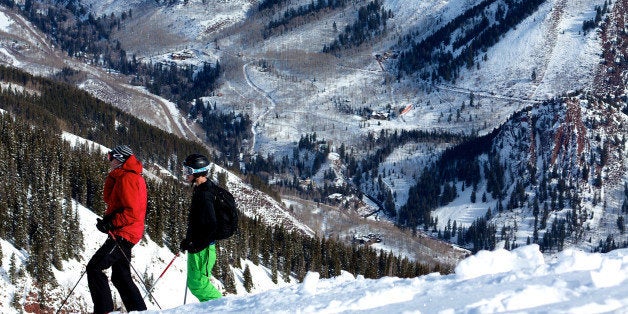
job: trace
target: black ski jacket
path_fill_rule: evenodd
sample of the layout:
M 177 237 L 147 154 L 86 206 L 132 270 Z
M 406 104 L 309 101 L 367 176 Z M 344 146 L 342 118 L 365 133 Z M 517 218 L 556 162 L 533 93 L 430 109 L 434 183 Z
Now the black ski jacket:
M 209 188 L 212 183 L 209 180 L 199 185 L 194 187 L 190 210 L 188 216 L 187 231 L 185 240 L 188 245 L 188 251 L 191 253 L 196 253 L 210 245 L 213 241 L 213 235 L 217 227 L 217 221 L 213 205 L 213 195 Z

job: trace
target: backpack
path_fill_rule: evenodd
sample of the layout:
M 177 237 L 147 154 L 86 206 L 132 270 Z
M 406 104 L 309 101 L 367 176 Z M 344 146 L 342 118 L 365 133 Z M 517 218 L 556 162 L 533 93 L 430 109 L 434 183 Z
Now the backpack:
M 209 190 L 213 195 L 213 205 L 217 221 L 218 228 L 213 235 L 213 240 L 220 240 L 229 238 L 237 231 L 238 225 L 238 212 L 235 200 L 232 194 L 227 190 L 209 180 L 210 182 Z

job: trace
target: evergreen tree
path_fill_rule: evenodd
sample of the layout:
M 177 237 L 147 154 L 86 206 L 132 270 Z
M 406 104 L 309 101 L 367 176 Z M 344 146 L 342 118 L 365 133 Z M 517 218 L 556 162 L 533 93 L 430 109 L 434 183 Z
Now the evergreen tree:
M 227 262 L 220 266 L 223 267 L 223 276 L 221 280 L 224 286 L 225 292 L 229 294 L 235 294 L 237 293 L 235 281 L 230 265 Z
M 278 282 L 278 263 L 277 258 L 272 258 L 271 271 L 271 279 L 273 283 L 277 284 Z
M 251 290 L 253 287 L 253 281 L 250 269 L 248 263 L 245 267 L 243 274 L 243 278 L 244 282 L 243 283 L 244 287 L 247 292 L 251 292 Z
M 14 285 L 17 283 L 18 277 L 18 270 L 17 268 L 15 255 L 13 252 L 11 255 L 9 267 L 9 278 L 12 285 Z

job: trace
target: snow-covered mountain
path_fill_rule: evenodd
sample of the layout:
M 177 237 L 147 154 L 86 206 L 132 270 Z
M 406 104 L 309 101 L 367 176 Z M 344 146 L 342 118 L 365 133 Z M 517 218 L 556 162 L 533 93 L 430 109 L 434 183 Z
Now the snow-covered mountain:
M 294 143 L 304 134 L 316 132 L 319 137 L 331 141 L 338 147 L 342 142 L 349 147 L 358 147 L 365 133 L 382 129 L 415 129 L 486 133 L 507 120 L 512 113 L 534 102 L 575 90 L 593 90 L 596 75 L 604 70 L 599 67 L 603 52 L 600 31 L 582 32 L 582 22 L 595 18 L 596 8 L 604 5 L 605 1 L 546 1 L 519 25 L 509 31 L 479 58 L 476 67 L 461 69 L 458 80 L 426 85 L 410 77 L 395 81 L 386 78 L 395 74 L 395 59 L 376 59 L 375 55 L 405 47 L 397 44 L 401 37 L 416 33 L 417 40 L 438 29 L 468 9 L 481 4 L 481 1 L 381 1 L 382 8 L 395 13 L 387 22 L 387 32 L 356 49 L 336 54 L 321 54 L 323 46 L 333 40 L 344 27 L 355 19 L 357 9 L 368 2 L 360 2 L 311 18 L 276 35 L 263 38 L 259 34 L 268 21 L 278 18 L 286 9 L 307 5 L 310 1 L 298 1 L 263 14 L 257 12 L 258 1 L 80 1 L 96 16 L 133 12 L 112 34 L 130 56 L 148 62 L 191 64 L 219 61 L 230 67 L 214 95 L 204 100 L 225 109 L 246 113 L 254 120 L 256 138 L 250 149 L 262 155 L 291 153 Z M 81 87 L 104 99 L 161 127 L 171 125 L 172 110 L 164 110 L 163 100 L 129 90 L 122 76 L 103 72 L 64 57 L 50 58 L 61 52 L 53 50 L 33 25 L 11 12 L 3 30 L 15 38 L 4 54 L 6 63 L 41 73 L 51 73 L 67 66 L 87 72 Z M 346 101 L 350 108 L 368 107 L 374 111 L 396 111 L 412 105 L 412 110 L 393 119 L 381 121 L 368 120 L 339 110 L 337 100 Z M 447 116 L 464 102 L 468 103 L 471 93 L 480 105 L 460 112 L 464 119 L 448 120 Z M 262 60 L 271 66 L 265 68 L 259 65 Z M 182 132 L 173 126 L 168 128 L 172 132 Z M 495 0 L 493 7 L 503 3 Z
M 360 155 L 370 154 L 362 145 L 368 133 L 376 135 L 383 131 L 417 130 L 458 134 L 489 134 L 499 126 L 514 123 L 513 116 L 526 108 L 569 93 L 578 92 L 600 97 L 622 95 L 624 86 L 620 78 L 623 72 L 620 24 L 616 19 L 624 14 L 624 2 L 588 1 L 537 1 L 538 6 L 501 36 L 497 42 L 475 54 L 473 66 L 460 67 L 454 80 L 426 80 L 421 77 L 396 73 L 401 54 L 412 50 L 411 46 L 466 17 L 450 35 L 452 40 L 463 37 L 484 17 L 489 24 L 505 24 L 499 17 L 523 2 L 483 1 L 380 1 L 381 9 L 393 12 L 386 24 L 386 31 L 358 47 L 326 54 L 320 51 L 356 20 L 356 11 L 370 2 L 358 2 L 303 17 L 301 22 L 290 21 L 280 31 L 269 29 L 270 22 L 277 21 L 291 9 L 303 9 L 310 1 L 281 2 L 205 1 L 156 1 L 82 1 L 96 16 L 133 12 L 112 34 L 129 54 L 145 62 L 161 62 L 167 64 L 195 64 L 218 61 L 229 68 L 214 93 L 203 98 L 204 102 L 225 110 L 233 110 L 250 116 L 253 124 L 249 154 L 274 157 L 275 161 L 292 154 L 296 143 L 305 134 L 315 134 L 329 143 L 334 151 L 342 145 Z M 377 169 L 398 210 L 407 203 L 409 190 L 425 165 L 436 160 L 451 143 L 419 142 L 396 146 Z M 623 202 L 623 175 L 625 167 L 625 127 L 619 122 L 614 132 L 619 156 L 608 166 L 615 180 L 603 180 L 604 191 L 590 192 L 604 195 L 594 203 L 613 207 L 617 213 Z M 434 211 L 442 230 L 451 218 L 466 227 L 497 204 L 473 204 L 463 195 L 448 205 Z M 600 238 L 611 234 L 621 238 L 619 230 L 608 230 L 618 214 L 602 219 L 600 213 L 589 220 L 586 228 L 605 229 Z M 520 244 L 531 232 L 524 222 L 531 216 L 518 214 L 507 223 L 495 220 L 499 226 L 517 224 L 523 235 L 512 238 Z M 374 178 L 362 183 L 360 189 L 371 194 L 384 193 Z M 580 151 L 558 161 L 555 168 L 562 168 L 578 162 Z M 383 120 L 355 114 L 362 108 L 387 115 Z M 625 104 L 620 99 L 613 118 L 621 122 L 625 116 Z M 313 180 L 323 186 L 323 172 L 334 168 L 331 160 Z M 464 51 L 449 42 L 441 47 L 456 56 Z M 556 119 L 572 122 L 564 110 L 546 114 L 564 116 Z M 595 134 L 594 125 L 582 121 L 588 134 Z M 95 89 L 84 83 L 83 88 L 100 95 L 104 88 Z M 513 178 L 503 189 L 509 193 L 516 187 Z M 501 153 L 502 163 L 510 162 L 513 156 Z M 263 3 L 276 3 L 271 9 L 260 10 Z M 581 210 L 590 213 L 596 211 L 590 203 Z M 537 164 L 536 175 L 548 169 L 541 164 Z M 607 115 L 605 107 L 589 115 Z M 516 160 L 521 166 L 531 160 Z M 474 16 L 477 7 L 484 11 Z M 540 154 L 548 147 L 538 147 Z M 598 169 L 603 176 L 607 169 Z
M 473 156 L 480 168 L 474 189 L 459 178 L 444 181 L 439 190 L 455 186 L 455 197 L 430 209 L 437 220 L 433 236 L 455 221 L 458 227 L 469 228 L 490 210 L 498 244 L 510 248 L 531 241 L 541 243 L 547 235 L 548 244 L 540 246 L 548 251 L 572 247 L 589 250 L 624 246 L 628 239 L 623 229 L 628 193 L 627 113 L 625 98 L 625 1 L 533 1 L 539 5 L 519 23 L 503 33 L 495 43 L 479 50 L 470 65 L 458 68 L 455 80 L 427 79 L 420 74 L 400 75 L 398 69 L 402 54 L 472 9 L 482 7 L 481 13 L 450 33 L 452 42 L 482 23 L 497 24 L 505 6 L 526 1 L 448 1 L 382 0 L 380 8 L 393 13 L 386 23 L 386 31 L 361 45 L 332 53 L 321 52 L 358 18 L 358 10 L 371 2 L 358 0 L 344 6 L 307 15 L 268 32 L 268 23 L 279 20 L 286 11 L 309 5 L 311 1 L 278 1 L 274 9 L 258 10 L 262 1 L 216 1 L 204 0 L 170 1 L 84 1 L 79 2 L 94 16 L 125 15 L 124 21 L 110 34 L 138 62 L 187 65 L 220 62 L 225 71 L 214 92 L 201 98 L 205 104 L 251 117 L 252 136 L 243 155 L 280 158 L 291 155 L 304 134 L 315 134 L 329 144 L 332 153 L 310 181 L 323 186 L 326 171 L 333 170 L 340 185 L 351 180 L 342 173 L 346 166 L 337 153 L 342 145 L 359 157 L 369 156 L 368 136 L 398 131 L 422 131 L 467 136 L 481 136 L 489 142 Z M 69 68 L 77 72 L 72 82 L 97 97 L 175 135 L 203 142 L 205 136 L 197 123 L 180 113 L 175 103 L 130 83 L 133 78 L 94 62 L 85 63 L 80 53 L 71 58 L 14 7 L 0 4 L 0 62 L 39 75 L 54 76 Z M 263 199 L 267 206 L 243 206 L 248 214 L 275 224 L 278 219 L 310 234 L 349 236 L 382 231 L 396 236 L 373 246 L 414 257 L 439 254 L 435 251 L 417 253 L 412 241 L 422 241 L 406 233 L 397 238 L 391 222 L 370 226 L 371 221 L 286 195 L 283 205 L 230 177 L 230 188 L 235 189 L 245 205 Z M 413 189 L 425 168 L 435 164 L 457 141 L 418 141 L 396 146 L 358 186 L 366 194 L 391 193 L 396 211 L 407 210 L 418 192 Z M 515 310 L 522 308 L 477 299 L 454 306 L 453 312 Z M 155 272 L 173 257 L 146 243 L 146 256 L 158 256 Z M 227 300 L 219 306 L 235 313 L 248 306 L 271 307 L 251 298 L 230 308 Z M 502 168 L 500 193 L 495 193 L 489 172 Z M 356 212 L 364 216 L 378 206 L 365 199 Z M 438 49 L 458 55 L 464 50 L 449 42 Z M 177 295 L 184 283 L 172 281 L 177 289 L 157 293 Z M 611 300 L 609 310 L 620 309 L 625 300 Z M 329 312 L 341 311 L 333 298 L 323 298 L 330 302 Z M 180 309 L 205 311 L 203 306 Z M 377 307 L 366 305 L 365 311 L 377 311 Z M 80 272 L 79 263 L 67 267 Z M 385 221 L 390 217 L 371 215 Z M 374 115 L 358 114 L 367 110 Z M 183 269 L 175 265 L 175 274 Z M 386 285 L 385 280 L 372 285 Z

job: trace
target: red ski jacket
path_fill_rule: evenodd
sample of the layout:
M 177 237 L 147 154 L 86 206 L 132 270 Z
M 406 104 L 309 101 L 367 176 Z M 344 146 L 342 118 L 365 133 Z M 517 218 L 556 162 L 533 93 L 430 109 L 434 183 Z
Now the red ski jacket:
M 136 245 L 142 238 L 145 226 L 145 219 L 147 204 L 147 191 L 145 181 L 141 174 L 143 169 L 141 162 L 136 159 L 132 154 L 123 165 L 110 171 L 105 181 L 103 197 L 107 207 L 105 211 L 105 216 L 111 215 L 114 228 L 112 232 L 115 236 L 119 236 Z

